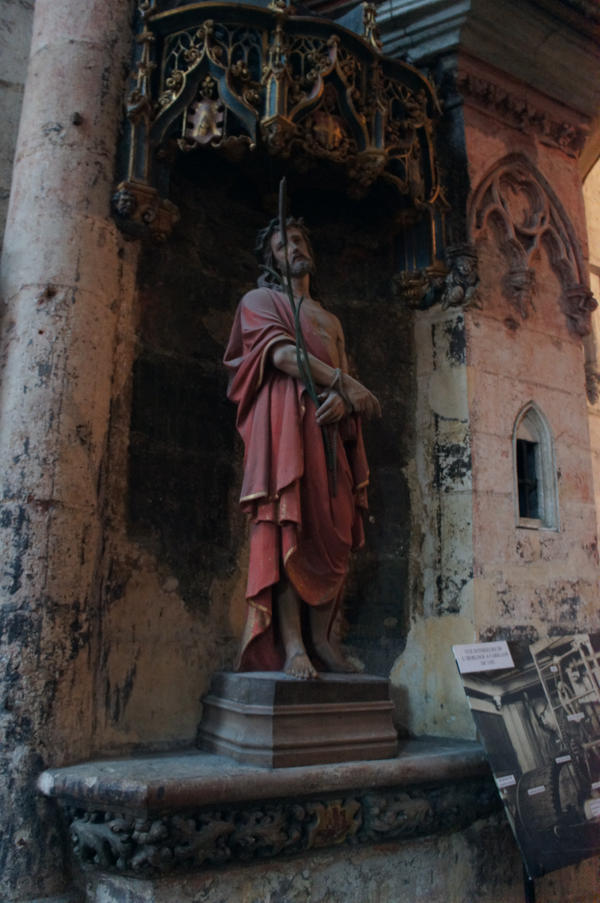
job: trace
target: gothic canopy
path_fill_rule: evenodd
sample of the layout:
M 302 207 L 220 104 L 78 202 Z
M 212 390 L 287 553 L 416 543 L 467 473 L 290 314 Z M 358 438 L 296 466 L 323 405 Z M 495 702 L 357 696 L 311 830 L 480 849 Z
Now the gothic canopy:
M 304 13 L 277 0 L 268 6 L 241 2 L 162 3 L 158 0 L 139 0 L 134 63 L 126 106 L 125 165 L 114 199 L 114 213 L 122 229 L 165 239 L 179 214 L 167 197 L 168 171 L 179 153 L 206 152 L 211 149 L 260 151 L 292 160 L 312 158 L 329 161 L 345 170 L 352 194 L 364 194 L 377 179 L 387 180 L 396 190 L 404 208 L 431 213 L 441 200 L 432 134 L 439 107 L 434 88 L 421 72 L 408 64 L 381 55 L 377 38 L 374 7 L 364 3 L 336 21 Z

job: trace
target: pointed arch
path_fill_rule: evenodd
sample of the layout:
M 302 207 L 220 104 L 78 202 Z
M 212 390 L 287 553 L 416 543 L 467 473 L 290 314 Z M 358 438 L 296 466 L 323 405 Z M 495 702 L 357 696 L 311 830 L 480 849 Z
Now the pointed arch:
M 574 229 L 561 203 L 548 182 L 525 155 L 514 152 L 497 161 L 482 179 L 473 194 L 469 205 L 468 220 L 470 236 L 473 243 L 484 236 L 491 221 L 499 228 L 501 236 L 501 248 L 508 262 L 508 267 L 503 284 L 505 296 L 524 318 L 528 316 L 535 284 L 535 263 L 543 247 L 547 251 L 551 265 L 559 280 L 562 288 L 560 303 L 571 332 L 581 337 L 586 336 L 591 330 L 591 314 L 597 305 L 588 286 L 588 275 Z M 513 204 L 517 198 L 521 206 Z
M 559 516 L 558 491 L 553 434 L 546 417 L 535 401 L 530 400 L 518 413 L 514 423 L 512 440 L 513 453 L 514 492 L 516 521 L 518 526 L 534 528 L 560 529 Z

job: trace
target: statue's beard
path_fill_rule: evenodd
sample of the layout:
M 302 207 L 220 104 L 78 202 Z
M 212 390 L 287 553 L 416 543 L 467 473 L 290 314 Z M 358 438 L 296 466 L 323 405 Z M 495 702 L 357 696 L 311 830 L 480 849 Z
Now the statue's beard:
M 295 278 L 304 276 L 308 274 L 313 276 L 315 269 L 312 259 L 303 257 L 292 261 L 290 265 L 290 275 Z

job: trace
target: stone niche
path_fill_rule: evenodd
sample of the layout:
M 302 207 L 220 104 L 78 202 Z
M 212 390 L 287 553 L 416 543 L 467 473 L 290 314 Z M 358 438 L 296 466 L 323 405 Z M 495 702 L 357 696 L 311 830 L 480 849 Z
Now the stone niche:
M 254 153 L 234 163 L 210 150 L 180 156 L 172 168 L 171 196 L 182 216 L 167 243 L 146 248 L 140 264 L 141 312 L 139 351 L 134 369 L 129 468 L 129 526 L 133 539 L 145 545 L 172 570 L 189 611 L 203 618 L 217 602 L 211 595 L 215 584 L 236 588 L 224 602 L 229 607 L 231 658 L 245 614 L 246 523 L 238 508 L 243 450 L 235 429 L 235 408 L 226 399 L 226 374 L 221 362 L 238 299 L 255 285 L 258 271 L 253 251 L 256 232 L 275 214 L 282 163 Z M 355 556 L 346 594 L 347 642 L 371 673 L 387 677 L 406 636 L 410 499 L 402 468 L 413 454 L 414 369 L 411 312 L 392 292 L 396 238 L 400 227 L 394 225 L 396 193 L 378 183 L 362 201 L 349 199 L 345 179 L 326 164 L 315 164 L 306 174 L 292 169 L 287 173 L 291 213 L 306 218 L 316 252 L 318 285 L 325 305 L 339 316 L 344 328 L 351 367 L 382 402 L 384 418 L 365 427 L 365 438 L 371 471 L 370 505 L 365 549 Z

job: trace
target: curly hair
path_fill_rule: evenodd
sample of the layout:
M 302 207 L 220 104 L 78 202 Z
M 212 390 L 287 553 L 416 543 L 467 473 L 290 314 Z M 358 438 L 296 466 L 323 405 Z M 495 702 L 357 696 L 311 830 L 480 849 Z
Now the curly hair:
M 283 286 L 283 277 L 275 260 L 271 245 L 271 240 L 274 234 L 279 231 L 279 217 L 271 220 L 268 225 L 257 233 L 255 252 L 262 272 L 258 280 L 258 286 L 281 290 Z M 303 218 L 297 218 L 290 216 L 285 220 L 287 229 L 294 227 L 301 232 L 305 240 L 312 259 L 314 260 L 314 254 L 310 240 L 310 233 L 304 222 Z

